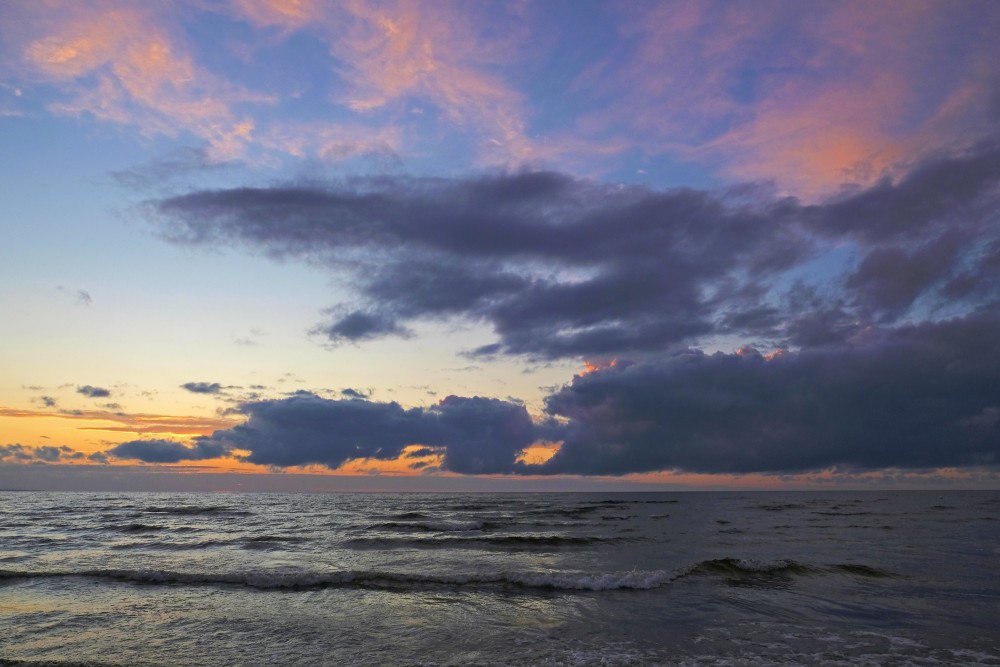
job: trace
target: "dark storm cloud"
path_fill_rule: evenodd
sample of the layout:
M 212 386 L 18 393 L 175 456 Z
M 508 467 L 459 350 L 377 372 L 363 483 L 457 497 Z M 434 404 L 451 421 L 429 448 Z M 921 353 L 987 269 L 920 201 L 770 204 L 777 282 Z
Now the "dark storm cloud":
M 209 394 L 216 394 L 220 392 L 222 388 L 220 384 L 215 382 L 211 383 L 207 382 L 187 382 L 180 387 L 192 393 Z
M 763 336 L 795 343 L 816 336 L 795 337 L 840 309 L 848 319 L 887 324 L 951 303 L 970 310 L 995 299 L 1000 280 L 1000 228 L 996 216 L 1000 199 L 1000 147 L 984 144 L 966 153 L 924 161 L 896 182 L 884 181 L 822 204 L 804 206 L 794 199 L 758 197 L 753 203 L 732 203 L 724 196 L 690 190 L 659 191 L 597 183 L 548 172 L 505 174 L 459 180 L 384 177 L 351 180 L 328 187 L 243 188 L 195 192 L 154 202 L 152 208 L 169 238 L 181 244 L 238 243 L 281 257 L 295 257 L 351 272 L 363 303 L 314 330 L 336 343 L 409 335 L 408 321 L 459 316 L 491 324 L 499 339 L 485 351 L 550 357 L 644 354 L 676 350 L 716 334 Z M 791 306 L 789 275 L 839 245 L 851 248 L 855 259 L 828 280 L 828 294 L 809 312 Z
M 999 464 L 1000 456 L 1000 322 L 996 316 L 973 316 L 963 319 L 860 333 L 855 342 L 765 358 L 756 352 L 708 355 L 698 352 L 630 365 L 623 364 L 581 376 L 547 398 L 547 413 L 568 420 L 563 448 L 542 467 L 550 473 L 613 474 L 671 469 L 700 472 L 733 473 L 819 470 L 834 466 L 869 469 L 888 467 L 913 468 Z
M 201 439 L 199 445 L 249 451 L 240 459 L 253 463 L 282 467 L 316 464 L 336 468 L 352 459 L 398 459 L 408 445 L 425 445 L 421 453 L 443 453 L 445 470 L 469 474 L 513 472 L 521 466 L 514 460 L 519 452 L 534 442 L 540 431 L 521 404 L 489 398 L 449 396 L 433 407 L 404 409 L 396 402 L 375 402 L 358 399 L 331 400 L 308 394 L 298 394 L 288 398 L 245 403 L 240 410 L 249 417 L 246 423 Z
M 104 388 L 87 385 L 77 387 L 77 393 L 93 398 L 101 398 L 108 397 L 112 394 L 110 391 Z
M 228 450 L 219 443 L 201 439 L 197 440 L 193 446 L 187 446 L 181 443 L 173 441 L 155 439 L 153 440 L 139 440 L 124 442 L 102 453 L 106 456 L 110 455 L 118 459 L 139 460 L 148 463 L 175 463 L 188 460 L 202 460 L 216 458 L 228 455 Z

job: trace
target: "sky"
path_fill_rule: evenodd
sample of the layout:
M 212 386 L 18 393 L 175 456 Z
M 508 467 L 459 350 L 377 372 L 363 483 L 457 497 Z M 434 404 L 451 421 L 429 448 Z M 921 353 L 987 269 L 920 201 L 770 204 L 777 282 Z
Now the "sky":
M 498 2 L 322 0 L 7 0 L 0 22 L 0 489 L 357 491 L 889 488 L 1000 488 L 1000 60 L 1000 3 L 984 0 L 794 2 L 517 0 Z

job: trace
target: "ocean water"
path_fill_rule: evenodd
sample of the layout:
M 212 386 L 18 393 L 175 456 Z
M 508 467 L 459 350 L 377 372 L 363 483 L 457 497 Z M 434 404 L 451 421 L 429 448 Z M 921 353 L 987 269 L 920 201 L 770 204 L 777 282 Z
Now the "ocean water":
M 0 492 L 0 665 L 950 665 L 1000 665 L 1000 492 L 541 494 L 121 494 Z

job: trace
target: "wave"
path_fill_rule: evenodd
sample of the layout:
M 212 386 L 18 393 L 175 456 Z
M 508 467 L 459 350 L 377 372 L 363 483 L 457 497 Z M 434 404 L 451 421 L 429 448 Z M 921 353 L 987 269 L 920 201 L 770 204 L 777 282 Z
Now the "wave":
M 345 545 L 358 549 L 390 549 L 397 548 L 452 549 L 501 548 L 509 550 L 578 547 L 612 542 L 635 541 L 635 538 L 546 535 L 478 535 L 476 536 L 452 536 L 432 538 L 365 537 L 348 540 Z
M 311 590 L 327 588 L 372 588 L 402 590 L 425 587 L 510 587 L 569 591 L 652 590 L 686 578 L 712 577 L 724 579 L 727 583 L 741 585 L 787 580 L 799 576 L 835 575 L 868 578 L 893 578 L 901 575 L 868 565 L 853 563 L 826 565 L 809 565 L 789 559 L 769 560 L 726 558 L 705 560 L 673 572 L 661 570 L 640 570 L 599 572 L 557 571 L 486 572 L 482 573 L 417 573 L 376 570 L 233 572 L 183 572 L 164 570 L 91 569 L 78 571 L 36 571 L 0 570 L 0 584 L 21 580 L 83 578 L 146 585 L 238 586 L 264 590 Z
M 789 559 L 767 560 L 727 558 L 704 560 L 685 571 L 682 576 L 695 575 L 707 575 L 722 576 L 731 580 L 754 578 L 801 576 L 815 576 L 831 573 L 842 574 L 870 578 L 891 578 L 899 576 L 891 572 L 863 564 L 850 563 L 827 565 L 809 565 Z
M 676 504 L 680 501 L 676 499 L 658 499 L 656 500 L 604 500 L 596 503 L 600 505 L 614 505 L 637 504 Z
M 877 568 L 861 564 L 838 564 L 829 567 L 830 569 L 857 576 L 875 578 L 893 578 L 899 576 L 891 572 Z
M 754 509 L 759 509 L 770 512 L 777 512 L 789 510 L 804 509 L 804 505 L 797 503 L 766 503 L 750 507 Z
M 728 558 L 705 560 L 692 567 L 688 574 L 702 574 L 732 576 L 806 574 L 817 571 L 811 566 L 801 564 L 789 559 L 783 559 L 768 561 L 753 559 Z
M 412 521 L 400 522 L 396 521 L 373 525 L 371 528 L 410 531 L 443 532 L 482 530 L 486 522 L 482 521 L 466 521 L 430 520 L 428 521 Z
M 421 574 L 386 571 L 279 572 L 261 573 L 209 573 L 150 570 L 88 570 L 77 572 L 21 572 L 0 570 L 0 580 L 72 578 L 86 578 L 146 585 L 177 585 L 242 586 L 263 590 L 310 590 L 341 587 L 404 589 L 441 586 L 462 587 L 483 587 L 496 586 L 548 590 L 604 591 L 609 590 L 645 590 L 658 588 L 671 580 L 672 576 L 662 570 L 646 571 L 635 570 L 620 572 L 506 572 L 486 574 Z
M 292 536 L 270 535 L 244 536 L 227 539 L 214 538 L 197 541 L 173 541 L 155 540 L 113 545 L 109 548 L 116 550 L 146 550 L 144 549 L 175 551 L 201 550 L 225 547 L 235 547 L 254 550 L 283 549 L 288 545 L 310 542 L 313 538 Z
M 163 526 L 135 523 L 117 527 L 122 532 L 128 533 L 151 532 L 166 530 L 167 528 Z
M 230 507 L 222 506 L 204 506 L 188 505 L 186 506 L 151 506 L 143 508 L 142 512 L 149 514 L 176 515 L 188 516 L 197 515 L 216 515 L 239 516 L 252 516 L 253 512 L 242 510 L 238 510 Z

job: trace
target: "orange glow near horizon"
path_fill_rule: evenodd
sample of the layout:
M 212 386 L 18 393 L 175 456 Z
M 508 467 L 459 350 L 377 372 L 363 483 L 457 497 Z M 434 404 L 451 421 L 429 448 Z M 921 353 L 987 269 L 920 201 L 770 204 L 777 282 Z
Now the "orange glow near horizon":
M 119 433 L 140 437 L 154 437 L 174 439 L 200 435 L 210 435 L 217 430 L 225 430 L 237 424 L 237 420 L 227 418 L 177 415 L 161 415 L 142 413 L 129 414 L 102 410 L 56 411 L 0 407 L 0 426 L 7 440 L 28 446 L 65 445 L 86 454 L 101 451 L 130 438 L 124 437 L 96 442 L 85 437 L 91 432 Z
M 562 442 L 537 442 L 524 449 L 516 458 L 517 462 L 529 465 L 537 465 L 545 463 L 555 455 L 562 447 Z

